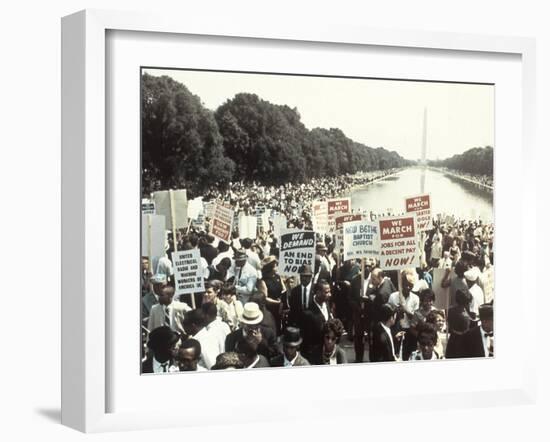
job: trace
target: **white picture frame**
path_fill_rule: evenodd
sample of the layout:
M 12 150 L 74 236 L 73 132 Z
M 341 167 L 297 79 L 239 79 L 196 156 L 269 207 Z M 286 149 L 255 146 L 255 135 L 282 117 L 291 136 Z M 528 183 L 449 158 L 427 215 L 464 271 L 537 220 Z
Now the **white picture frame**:
M 520 58 L 521 68 L 521 118 L 516 122 L 520 127 L 520 144 L 517 148 L 523 180 L 515 195 L 521 199 L 521 210 L 518 216 L 520 253 L 520 274 L 527 275 L 527 260 L 535 254 L 533 241 L 521 241 L 526 236 L 520 229 L 535 217 L 536 198 L 533 169 L 534 156 L 535 51 L 534 40 L 525 38 L 358 28 L 329 24 L 311 24 L 300 26 L 282 23 L 218 22 L 206 17 L 196 17 L 183 23 L 179 17 L 137 13 L 87 10 L 63 18 L 62 25 L 62 411 L 62 424 L 86 432 L 93 432 L 198 425 L 206 425 L 214 417 L 218 423 L 230 422 L 229 416 L 223 416 L 221 405 L 205 418 L 201 412 L 189 412 L 183 418 L 174 411 L 168 413 L 144 408 L 131 411 L 109 411 L 109 392 L 115 387 L 109 375 L 111 314 L 107 287 L 112 276 L 109 268 L 112 214 L 110 191 L 111 170 L 106 122 L 110 116 L 107 107 L 110 80 L 106 77 L 108 32 L 140 32 L 166 36 L 214 36 L 224 39 L 252 39 L 256 41 L 285 42 L 286 46 L 300 43 L 336 45 L 341 50 L 351 47 L 374 46 L 380 51 L 396 48 L 444 53 L 470 53 L 481 59 L 486 55 L 499 54 Z M 364 388 L 351 389 L 349 384 L 340 397 L 321 398 L 309 395 L 295 399 L 295 407 L 281 407 L 277 401 L 265 416 L 265 410 L 250 409 L 244 417 L 231 416 L 231 422 L 291 419 L 297 418 L 297 410 L 307 408 L 312 415 L 328 404 L 341 415 L 364 414 L 373 408 L 395 412 L 406 409 L 405 401 L 395 400 L 404 396 L 413 399 L 417 410 L 430 410 L 441 407 L 453 408 L 534 403 L 536 390 L 534 359 L 526 358 L 514 366 L 511 379 L 485 388 L 446 390 L 425 394 L 417 389 L 389 387 L 386 395 L 375 394 L 376 402 L 362 400 L 368 395 Z M 358 381 L 368 373 L 378 377 L 383 372 L 396 377 L 405 370 L 418 377 L 428 365 L 402 366 L 375 365 L 368 367 L 361 365 L 337 368 L 347 370 L 346 379 Z M 241 384 L 259 382 L 267 376 L 278 377 L 287 385 L 304 384 L 311 373 L 334 376 L 335 371 L 319 369 L 256 373 L 247 380 L 235 372 Z M 486 364 L 494 361 L 445 361 L 445 370 L 455 374 L 467 364 Z M 213 375 L 212 382 L 223 382 L 229 373 L 196 375 L 198 384 Z M 523 291 L 536 294 L 534 279 L 524 278 Z M 247 405 L 245 396 L 239 395 L 226 404 L 238 407 Z M 528 309 L 527 296 L 519 297 L 520 317 Z M 522 333 L 535 337 L 536 325 L 529 321 Z M 534 354 L 535 339 L 528 339 L 524 352 Z M 499 311 L 500 305 L 497 309 L 497 327 L 506 328 Z M 165 376 L 162 381 L 164 386 L 175 380 L 176 376 Z M 498 290 L 507 290 L 498 282 L 498 262 L 496 268 Z M 500 174 L 497 151 L 496 183 Z M 514 337 L 510 330 L 502 339 Z

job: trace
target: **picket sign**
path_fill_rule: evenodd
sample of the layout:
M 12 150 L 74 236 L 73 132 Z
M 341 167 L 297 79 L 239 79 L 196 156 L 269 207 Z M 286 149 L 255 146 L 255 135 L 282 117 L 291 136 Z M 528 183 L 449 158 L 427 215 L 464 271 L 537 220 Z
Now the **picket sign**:
M 175 290 L 175 295 L 191 294 L 191 300 L 193 309 L 196 309 L 195 296 L 196 292 L 205 292 L 203 272 L 201 264 L 200 251 L 197 249 L 192 249 L 173 253 L 172 256 L 174 268 Z
M 279 239 L 279 270 L 281 275 L 287 277 L 299 275 L 299 270 L 302 265 L 310 265 L 312 269 L 314 268 L 315 254 L 315 232 L 311 231 L 290 229 L 283 229 Z
M 152 194 L 156 209 L 157 214 L 165 216 L 166 230 L 171 230 L 173 235 L 174 250 L 177 251 L 177 228 L 186 228 L 188 223 L 187 216 L 187 194 L 185 189 L 175 190 L 171 189 L 167 191 L 159 191 Z
M 411 214 L 399 216 L 380 218 L 378 221 L 379 225 L 380 243 L 380 267 L 384 270 L 397 270 L 419 266 L 418 247 L 418 239 L 416 233 L 416 213 L 412 212 Z
M 421 195 L 405 198 L 405 209 L 406 213 L 410 213 L 415 212 L 417 217 L 416 216 L 417 223 L 416 228 L 418 233 L 428 231 L 433 229 L 431 202 L 430 193 Z

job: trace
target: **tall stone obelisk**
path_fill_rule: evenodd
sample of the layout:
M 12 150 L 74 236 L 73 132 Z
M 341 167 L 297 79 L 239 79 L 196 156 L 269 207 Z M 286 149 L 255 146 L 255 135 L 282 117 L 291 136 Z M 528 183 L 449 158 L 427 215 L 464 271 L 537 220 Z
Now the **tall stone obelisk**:
M 425 190 L 425 177 L 427 162 L 426 156 L 427 150 L 427 107 L 424 108 L 423 121 L 422 146 L 421 157 L 421 164 L 422 168 L 421 177 L 421 193 L 423 194 Z

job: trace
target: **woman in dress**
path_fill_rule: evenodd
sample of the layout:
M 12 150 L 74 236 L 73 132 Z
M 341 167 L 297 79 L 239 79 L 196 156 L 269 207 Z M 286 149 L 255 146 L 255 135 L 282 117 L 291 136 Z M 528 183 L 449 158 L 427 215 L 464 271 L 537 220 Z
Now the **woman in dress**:
M 275 256 L 271 255 L 262 260 L 261 265 L 262 280 L 265 284 L 266 290 L 266 307 L 272 314 L 276 323 L 277 335 L 281 334 L 282 300 L 283 295 L 286 291 L 285 285 L 281 277 L 278 273 L 278 262 Z
M 447 359 L 452 358 L 458 358 L 463 356 L 462 345 L 463 336 L 469 329 L 473 322 L 469 309 L 470 304 L 472 300 L 472 296 L 468 291 L 458 290 L 456 293 L 456 305 L 455 305 L 449 309 L 448 318 L 449 339 L 447 345 L 445 356 Z

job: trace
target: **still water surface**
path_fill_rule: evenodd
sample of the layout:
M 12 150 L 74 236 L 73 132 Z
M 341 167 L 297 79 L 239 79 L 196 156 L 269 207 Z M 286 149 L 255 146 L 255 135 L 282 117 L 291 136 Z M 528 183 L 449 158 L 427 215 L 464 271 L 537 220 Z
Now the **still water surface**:
M 357 188 L 352 194 L 352 209 L 364 209 L 378 213 L 385 213 L 391 208 L 395 214 L 404 212 L 405 198 L 421 194 L 421 185 L 422 175 L 425 174 L 425 183 L 424 192 L 431 194 L 432 214 L 443 213 L 467 219 L 480 218 L 487 222 L 493 222 L 493 194 L 491 190 L 483 188 L 458 178 L 434 170 L 418 168 L 411 168 L 403 171 L 398 174 L 361 188 Z

